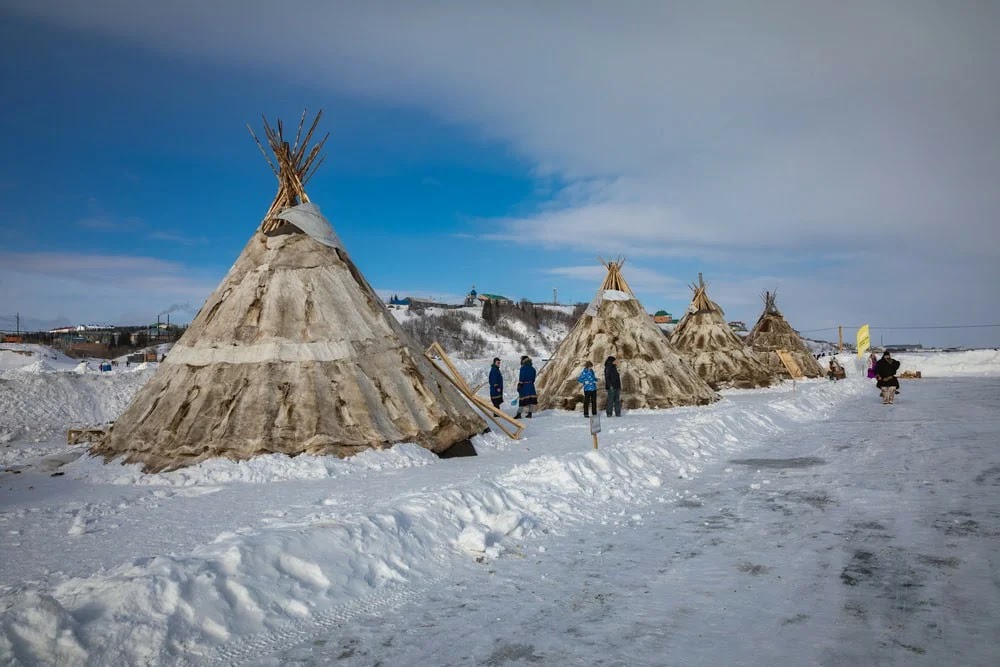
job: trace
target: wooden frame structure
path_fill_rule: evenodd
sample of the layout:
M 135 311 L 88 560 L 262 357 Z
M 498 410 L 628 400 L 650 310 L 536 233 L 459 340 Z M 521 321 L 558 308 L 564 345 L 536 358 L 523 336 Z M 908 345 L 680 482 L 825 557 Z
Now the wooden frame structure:
M 607 269 L 608 273 L 600 288 L 602 290 L 614 290 L 624 292 L 634 296 L 634 292 L 631 289 L 621 273 L 621 268 L 627 259 L 620 257 L 615 260 L 611 260 L 607 261 L 599 257 L 601 264 Z
M 287 221 L 271 217 L 281 211 L 310 201 L 305 191 L 305 186 L 325 159 L 325 155 L 319 155 L 329 136 L 329 132 L 306 153 L 310 141 L 322 115 L 322 109 L 317 113 L 304 137 L 303 132 L 307 114 L 304 109 L 300 120 L 293 144 L 284 139 L 282 120 L 277 120 L 275 128 L 271 126 L 264 115 L 262 118 L 266 137 L 277 165 L 272 160 L 262 143 L 249 125 L 247 127 L 279 182 L 279 188 L 271 205 L 263 219 L 261 231 L 266 234 L 270 234 L 287 223 Z
M 106 435 L 107 429 L 96 427 L 91 428 L 87 428 L 69 429 L 67 433 L 67 444 L 70 445 L 78 444 L 82 442 L 95 442 Z
M 699 271 L 698 278 L 698 283 L 689 285 L 693 292 L 692 302 L 697 311 L 704 311 L 715 310 L 714 304 L 707 296 L 707 285 L 703 279 L 703 275 Z
M 476 392 L 482 385 L 474 389 L 469 386 L 459 372 L 443 348 L 439 343 L 433 342 L 424 353 L 427 359 L 455 386 L 457 390 L 477 407 L 503 432 L 514 441 L 520 439 L 524 426 L 519 422 L 476 395 Z M 439 359 L 445 366 L 438 364 Z

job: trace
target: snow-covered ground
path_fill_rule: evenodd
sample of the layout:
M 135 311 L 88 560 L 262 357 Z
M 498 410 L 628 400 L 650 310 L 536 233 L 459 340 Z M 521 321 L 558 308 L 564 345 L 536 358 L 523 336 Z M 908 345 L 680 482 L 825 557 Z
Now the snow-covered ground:
M 479 457 L 441 460 L 409 444 L 348 459 L 264 457 L 239 464 L 219 461 L 156 476 L 86 457 L 84 447 L 65 447 L 63 430 L 78 421 L 112 420 L 149 371 L 104 373 L 4 371 L 0 383 L 0 413 L 14 412 L 0 469 L 0 664 L 234 664 L 455 665 L 480 664 L 995 664 L 1000 623 L 998 540 L 1000 536 L 1000 411 L 1000 358 L 992 351 L 920 355 L 911 362 L 925 379 L 904 381 L 897 405 L 882 406 L 859 361 L 844 354 L 849 380 L 788 383 L 765 390 L 728 392 L 713 406 L 627 413 L 604 421 L 599 450 L 593 450 L 587 422 L 577 414 L 548 411 L 535 417 L 518 443 L 491 432 L 474 440 Z M 484 381 L 489 359 L 459 363 L 472 385 Z

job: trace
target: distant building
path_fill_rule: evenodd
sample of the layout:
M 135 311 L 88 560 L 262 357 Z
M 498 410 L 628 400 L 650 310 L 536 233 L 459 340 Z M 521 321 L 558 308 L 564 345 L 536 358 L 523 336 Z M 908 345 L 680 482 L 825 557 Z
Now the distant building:
M 744 321 L 732 321 L 728 323 L 733 332 L 747 332 L 747 327 Z
M 664 310 L 658 310 L 653 316 L 654 323 L 659 324 L 668 324 L 673 322 L 672 314 Z
M 479 294 L 478 297 L 479 301 L 484 302 L 489 301 L 500 304 L 505 305 L 509 305 L 514 303 L 513 300 L 501 295 L 491 294 L 487 294 Z
M 480 305 L 477 292 L 474 284 L 471 290 L 466 296 L 464 302 L 464 307 L 470 307 Z
M 408 297 L 400 299 L 397 295 L 393 295 L 389 301 L 389 305 L 403 305 L 410 306 L 410 298 Z
M 407 297 L 406 301 L 410 309 L 424 309 L 428 308 L 449 309 L 456 309 L 462 307 L 461 304 L 450 304 L 434 301 L 430 299 L 424 299 L 413 297 Z
M 922 344 L 888 344 L 884 346 L 885 350 L 892 352 L 901 352 L 924 349 L 923 348 Z

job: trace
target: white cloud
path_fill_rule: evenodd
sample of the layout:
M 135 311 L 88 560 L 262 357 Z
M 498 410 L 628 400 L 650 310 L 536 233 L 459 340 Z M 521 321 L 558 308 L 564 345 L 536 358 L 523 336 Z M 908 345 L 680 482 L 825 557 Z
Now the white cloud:
M 196 2 L 140 3 L 119 0 L 20 2 L 16 10 L 73 27 L 98 31 L 187 58 L 240 66 L 389 104 L 415 106 L 504 142 L 534 165 L 542 193 L 556 183 L 552 198 L 535 213 L 497 221 L 495 236 L 513 243 L 649 258 L 687 257 L 705 261 L 710 272 L 730 271 L 741 290 L 751 286 L 753 276 L 772 276 L 808 286 L 811 300 L 851 308 L 850 297 L 876 285 L 910 306 L 899 319 L 932 318 L 959 303 L 966 314 L 1000 312 L 996 286 L 1000 259 L 1000 187 L 1000 87 L 995 73 L 1000 57 L 1000 5 L 991 3 L 882 2 L 646 3 L 475 3 Z M 799 298 L 794 288 L 786 291 L 787 303 Z
M 176 321 L 189 321 L 223 276 L 203 276 L 182 264 L 147 257 L 61 253 L 0 253 L 0 300 L 5 312 L 0 314 L 8 318 L 17 312 L 31 322 L 69 324 L 99 322 L 126 324 L 154 321 L 157 314 L 180 304 L 198 304 L 193 308 L 174 308 Z
M 636 293 L 654 294 L 658 297 L 674 300 L 682 300 L 689 297 L 690 292 L 686 284 L 674 277 L 663 274 L 659 271 L 638 266 L 626 260 L 622 270 L 628 284 Z M 596 293 L 607 274 L 607 269 L 598 262 L 590 265 L 555 267 L 545 270 L 548 274 L 584 283 L 583 291 L 591 290 Z M 613 260 L 618 258 L 608 256 L 605 260 Z

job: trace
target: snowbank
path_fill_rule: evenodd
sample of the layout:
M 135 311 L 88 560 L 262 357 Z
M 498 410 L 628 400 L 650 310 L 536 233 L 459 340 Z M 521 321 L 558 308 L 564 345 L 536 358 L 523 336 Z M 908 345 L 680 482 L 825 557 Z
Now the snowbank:
M 691 496 L 684 480 L 696 478 L 707 463 L 726 459 L 799 426 L 823 420 L 857 396 L 872 396 L 871 383 L 863 378 L 863 362 L 852 355 L 840 355 L 851 376 L 845 382 L 807 381 L 756 391 L 727 391 L 724 400 L 710 406 L 659 411 L 628 411 L 624 418 L 605 420 L 599 450 L 591 449 L 587 421 L 570 412 L 546 411 L 533 420 L 519 443 L 490 432 L 475 439 L 478 458 L 443 461 L 411 443 L 350 458 L 264 456 L 246 462 L 212 461 L 171 473 L 144 476 L 137 468 L 83 457 L 62 466 L 63 477 L 7 475 L 5 487 L 24 483 L 23 498 L 11 492 L 0 516 L 4 535 L 0 572 L 0 658 L 25 664 L 136 664 L 248 662 L 258 649 L 299 636 L 300 628 L 334 628 L 350 612 L 375 612 L 417 593 L 447 585 L 450 568 L 464 560 L 524 555 L 543 534 L 606 521 L 612 511 L 628 515 L 635 506 L 677 502 Z M 67 427 L 115 420 L 154 369 L 74 374 L 75 359 L 62 370 L 4 371 L 0 382 L 0 466 L 40 455 L 34 441 L 62 437 Z M 1000 352 L 900 353 L 903 369 L 920 370 L 924 376 L 1000 375 Z M 457 362 L 473 386 L 485 381 L 491 358 Z M 508 398 L 512 395 L 518 357 L 503 362 Z
M 39 360 L 43 360 L 53 369 L 72 369 L 79 361 L 66 356 L 50 347 L 34 344 L 21 344 L 5 343 L 0 346 L 0 372 L 28 366 Z
M 971 350 L 955 352 L 913 352 L 899 353 L 892 356 L 900 361 L 900 372 L 908 370 L 921 372 L 923 377 L 987 376 L 1000 375 L 1000 350 Z
M 296 479 L 329 479 L 355 474 L 428 465 L 439 460 L 435 454 L 416 444 L 402 443 L 383 451 L 369 450 L 346 459 L 327 456 L 302 455 L 294 457 L 277 454 L 259 456 L 252 459 L 238 462 L 220 459 L 206 461 L 198 465 L 170 472 L 151 474 L 142 473 L 140 464 L 125 465 L 118 462 L 104 464 L 103 459 L 85 456 L 63 468 L 72 477 L 92 483 L 102 483 L 116 485 L 165 486 L 183 487 L 232 483 L 247 483 L 264 484 Z
M 524 440 L 514 443 L 491 433 L 476 439 L 479 458 L 441 461 L 410 445 L 366 454 L 344 463 L 380 472 L 362 484 L 326 486 L 326 499 L 294 514 L 294 504 L 271 501 L 271 521 L 247 527 L 248 515 L 217 527 L 215 537 L 179 551 L 175 540 L 165 551 L 115 564 L 116 544 L 127 553 L 135 540 L 152 540 L 148 524 L 130 531 L 121 526 L 122 505 L 107 509 L 108 519 L 76 509 L 63 539 L 81 539 L 95 533 L 110 559 L 90 574 L 54 578 L 49 584 L 7 586 L 0 598 L 0 652 L 26 663 L 156 664 L 195 661 L 239 663 L 251 660 L 261 648 L 298 635 L 300 626 L 333 628 L 348 612 L 375 612 L 418 592 L 445 585 L 454 559 L 487 559 L 525 552 L 532 540 L 552 531 L 606 521 L 609 504 L 622 509 L 657 502 L 675 502 L 687 493 L 678 479 L 695 477 L 705 462 L 722 459 L 799 424 L 825 418 L 842 402 L 871 390 L 862 380 L 839 382 L 802 382 L 796 391 L 747 392 L 708 407 L 634 412 L 606 424 L 600 451 L 591 449 L 587 424 L 572 413 L 548 411 L 534 420 Z M 192 485 L 218 484 L 221 471 L 242 481 L 337 473 L 342 464 L 264 456 L 254 465 L 201 464 L 181 473 Z M 158 532 L 197 522 L 201 528 L 228 507 L 254 503 L 263 492 L 255 485 L 244 491 L 203 486 L 210 503 L 197 512 L 182 504 L 162 517 Z M 73 475 L 101 477 L 92 460 L 82 460 L 68 465 Z M 126 476 L 134 472 L 111 464 Z
M 133 373 L 80 373 L 73 369 L 62 371 L 53 370 L 43 359 L 14 371 L 7 371 L 0 380 L 0 443 L 8 443 L 0 452 L 0 465 L 8 466 L 38 456 L 37 448 L 18 448 L 18 441 L 35 443 L 54 438 L 64 443 L 66 431 L 73 427 L 102 424 L 116 419 L 138 391 L 153 374 L 152 370 Z

